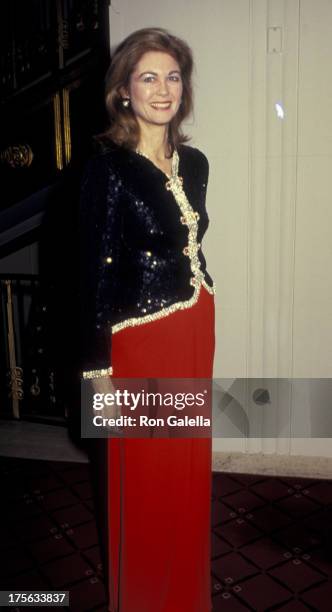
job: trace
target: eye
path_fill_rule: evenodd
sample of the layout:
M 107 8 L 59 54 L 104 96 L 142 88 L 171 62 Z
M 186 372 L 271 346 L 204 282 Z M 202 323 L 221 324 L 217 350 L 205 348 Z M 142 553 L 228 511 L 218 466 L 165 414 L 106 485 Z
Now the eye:
M 180 76 L 178 75 L 170 75 L 169 78 L 171 81 L 177 82 L 181 80 Z
M 143 81 L 148 83 L 153 81 L 155 79 L 154 75 L 148 75 L 144 77 Z

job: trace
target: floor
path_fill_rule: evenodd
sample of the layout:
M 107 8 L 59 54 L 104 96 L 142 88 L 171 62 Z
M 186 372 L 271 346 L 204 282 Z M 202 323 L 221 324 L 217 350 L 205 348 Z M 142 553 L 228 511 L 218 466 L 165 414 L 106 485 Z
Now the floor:
M 332 481 L 219 473 L 214 473 L 212 507 L 212 596 L 215 612 L 267 611 L 298 612 L 309 610 L 323 612 L 332 610 Z M 72 462 L 46 461 L 19 458 L 1 457 L 0 472 L 3 492 L 1 506 L 5 518 L 1 521 L 1 589 L 70 590 L 71 612 L 105 611 L 105 594 L 91 494 L 89 464 Z

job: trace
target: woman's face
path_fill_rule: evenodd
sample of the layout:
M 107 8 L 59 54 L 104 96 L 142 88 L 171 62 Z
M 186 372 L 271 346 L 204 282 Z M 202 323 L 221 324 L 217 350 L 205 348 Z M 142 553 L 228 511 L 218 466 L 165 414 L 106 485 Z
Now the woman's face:
M 130 78 L 129 89 L 126 93 L 130 99 L 131 107 L 139 123 L 147 124 L 162 125 L 168 124 L 176 114 L 180 105 L 183 88 L 180 69 L 179 65 L 175 59 L 167 53 L 156 51 L 149 51 L 144 54 L 136 65 L 135 69 Z

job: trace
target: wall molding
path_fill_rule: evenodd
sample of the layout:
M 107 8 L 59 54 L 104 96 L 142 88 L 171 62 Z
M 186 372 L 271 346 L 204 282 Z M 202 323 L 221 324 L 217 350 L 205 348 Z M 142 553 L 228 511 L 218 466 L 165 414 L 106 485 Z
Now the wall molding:
M 331 479 L 332 471 L 332 457 L 321 457 L 284 455 L 256 453 L 246 453 L 224 452 L 213 452 L 212 468 L 214 472 L 238 473 L 271 476 L 298 477 L 326 479 Z
M 247 377 L 251 378 L 262 376 L 262 387 L 265 379 L 282 378 L 291 378 L 293 373 L 293 310 L 294 264 L 296 220 L 297 131 L 299 0 L 251 0 L 249 13 L 248 94 L 249 101 L 248 202 L 248 232 L 247 236 L 248 262 Z M 246 453 L 291 453 L 291 430 L 286 438 L 264 439 L 265 422 L 261 422 L 261 414 L 250 400 L 247 408 L 250 421 L 256 430 L 261 427 L 263 436 L 259 439 L 247 439 L 246 444 Z M 280 431 L 282 422 L 291 422 L 293 396 L 281 393 L 268 415 L 269 424 L 274 421 L 274 431 Z M 277 102 L 284 110 L 284 119 L 277 116 Z

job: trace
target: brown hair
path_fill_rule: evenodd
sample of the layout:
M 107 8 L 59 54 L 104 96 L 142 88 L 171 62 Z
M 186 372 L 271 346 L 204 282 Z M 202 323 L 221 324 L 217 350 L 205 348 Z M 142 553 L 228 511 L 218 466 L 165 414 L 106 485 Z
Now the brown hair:
M 138 122 L 130 106 L 124 107 L 122 101 L 121 89 L 128 89 L 130 78 L 140 58 L 148 51 L 158 51 L 165 52 L 172 56 L 179 64 L 183 86 L 182 101 L 178 111 L 169 124 L 169 141 L 172 153 L 175 147 L 181 143 L 188 141 L 189 137 L 183 134 L 180 127 L 183 120 L 192 113 L 193 105 L 192 86 L 191 79 L 193 68 L 193 59 L 190 47 L 181 39 L 169 33 L 166 29 L 153 27 L 137 30 L 127 37 L 117 48 L 105 77 L 105 84 L 106 106 L 110 120 L 110 127 L 97 139 L 110 140 L 127 148 L 134 149 L 138 146 L 140 132 Z

